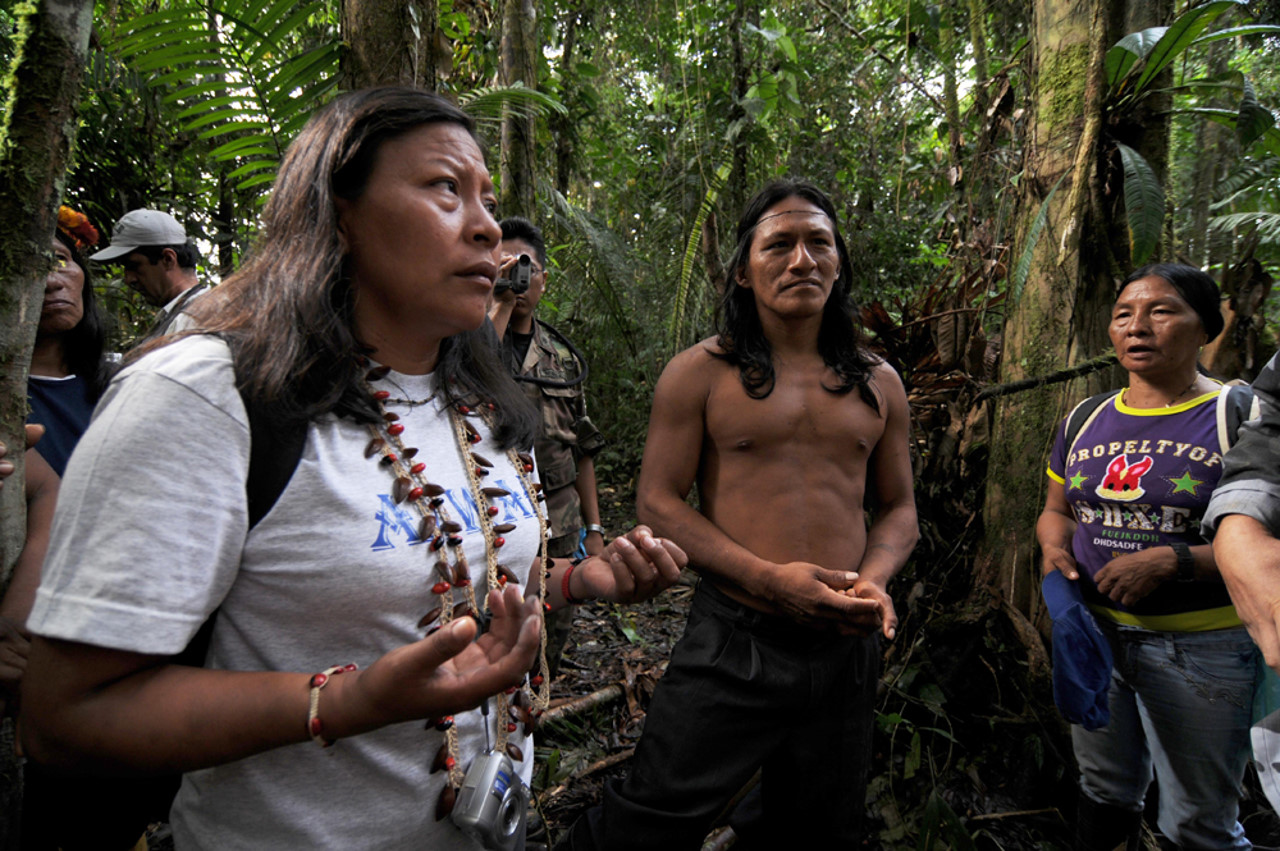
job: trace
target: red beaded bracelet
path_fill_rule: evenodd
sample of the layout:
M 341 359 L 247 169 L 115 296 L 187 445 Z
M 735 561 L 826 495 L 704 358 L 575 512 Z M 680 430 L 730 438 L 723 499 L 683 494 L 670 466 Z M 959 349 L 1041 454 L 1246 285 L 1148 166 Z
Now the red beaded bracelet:
M 585 601 L 575 598 L 570 591 L 570 579 L 573 572 L 580 562 L 575 560 L 570 562 L 562 576 L 561 587 L 563 597 L 566 603 L 572 605 L 580 604 Z
M 323 724 L 318 714 L 320 690 L 326 686 L 330 678 L 339 674 L 357 670 L 357 664 L 350 664 L 331 667 L 322 672 L 313 675 L 310 679 L 310 694 L 307 731 L 311 738 L 323 747 L 330 747 L 336 740 L 328 739 L 323 736 Z

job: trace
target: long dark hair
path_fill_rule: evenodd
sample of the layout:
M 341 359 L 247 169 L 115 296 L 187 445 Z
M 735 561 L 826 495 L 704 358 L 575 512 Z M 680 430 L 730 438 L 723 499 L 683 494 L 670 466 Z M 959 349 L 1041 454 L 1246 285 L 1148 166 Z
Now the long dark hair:
M 382 87 L 344 94 L 314 114 L 286 152 L 263 217 L 263 229 L 250 261 L 198 304 L 194 312 L 203 330 L 226 338 L 235 356 L 237 383 L 250 404 L 262 406 L 284 420 L 311 419 L 330 412 L 368 422 L 377 416 L 362 384 L 363 358 L 371 349 L 355 336 L 353 325 L 353 292 L 338 234 L 336 198 L 355 200 L 363 193 L 382 143 L 428 123 L 445 122 L 461 125 L 474 136 L 473 121 L 457 107 L 437 95 L 410 88 Z M 536 412 L 500 362 L 492 345 L 492 329 L 482 328 L 448 337 L 441 343 L 436 375 L 447 403 L 481 398 L 495 405 L 495 438 L 505 447 L 532 445 L 537 423 Z
M 59 229 L 55 231 L 55 236 L 70 252 L 72 260 L 83 272 L 82 300 L 83 312 L 82 317 L 76 325 L 60 335 L 63 361 L 69 372 L 84 379 L 87 385 L 89 402 L 97 403 L 109 378 L 109 371 L 103 357 L 105 348 L 105 323 L 96 301 L 91 274 L 88 265 L 76 246 L 76 240 Z
M 747 267 L 756 226 L 767 209 L 790 197 L 798 197 L 819 207 L 830 219 L 838 253 L 840 270 L 823 310 L 818 339 L 818 350 L 825 364 L 837 374 L 840 384 L 825 389 L 836 394 L 847 393 L 856 387 L 862 400 L 879 412 L 879 403 L 869 384 L 871 371 L 877 361 L 864 346 L 862 329 L 856 320 L 857 310 L 851 296 L 852 269 L 846 245 L 838 229 L 835 207 L 826 194 L 808 181 L 796 179 L 776 179 L 765 185 L 748 203 L 738 223 L 736 248 L 728 263 L 728 277 L 717 318 L 718 344 L 721 350 L 716 356 L 736 366 L 746 392 L 753 398 L 765 398 L 772 392 L 776 379 L 770 343 L 763 331 L 753 291 L 737 284 L 737 275 Z

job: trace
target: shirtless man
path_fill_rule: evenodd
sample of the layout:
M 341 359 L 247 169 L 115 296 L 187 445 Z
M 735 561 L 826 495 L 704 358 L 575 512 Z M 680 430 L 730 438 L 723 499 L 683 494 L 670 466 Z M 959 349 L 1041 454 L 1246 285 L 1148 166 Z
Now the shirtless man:
M 564 847 L 575 849 L 696 849 L 731 797 L 762 768 L 763 817 L 756 835 L 744 836 L 737 847 L 852 848 L 863 812 L 880 636 L 893 639 L 897 618 L 886 585 L 907 558 L 918 537 L 908 445 L 908 406 L 901 380 L 892 369 L 862 348 L 850 298 L 851 268 L 830 200 L 806 182 L 774 181 L 752 198 L 741 221 L 718 333 L 672 359 L 656 387 L 638 491 L 640 519 L 680 545 L 702 576 L 685 631 L 655 694 L 627 781 L 606 790 L 604 804 L 578 821 Z M 684 501 L 696 482 L 701 510 Z M 863 501 L 877 506 L 868 527 Z

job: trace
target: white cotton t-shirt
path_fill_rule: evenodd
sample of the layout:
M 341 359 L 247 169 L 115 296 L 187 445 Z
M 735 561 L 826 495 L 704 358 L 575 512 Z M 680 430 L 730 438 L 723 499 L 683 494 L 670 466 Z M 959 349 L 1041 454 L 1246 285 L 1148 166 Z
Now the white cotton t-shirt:
M 418 511 L 391 498 L 393 475 L 363 453 L 371 437 L 366 426 L 330 417 L 310 424 L 302 459 L 274 508 L 249 532 L 245 496 L 250 434 L 226 344 L 202 335 L 175 342 L 127 368 L 113 381 L 70 463 L 60 494 L 49 552 L 29 627 L 39 635 L 143 653 L 172 654 L 181 651 L 212 612 L 218 611 L 207 666 L 227 670 L 314 672 L 352 661 L 365 668 L 387 651 L 423 637 L 418 620 L 436 605 L 434 559 L 418 535 Z M 429 770 L 445 736 L 420 721 L 395 725 L 322 748 L 307 741 L 186 775 L 171 815 L 178 849 L 477 849 L 479 845 L 433 814 L 447 774 Z M 477 597 L 484 596 L 484 544 L 464 467 L 446 414 L 437 399 L 416 407 L 387 402 L 403 418 L 405 446 L 418 446 L 426 480 L 444 486 L 450 518 L 460 522 Z M 514 523 L 499 558 L 525 582 L 539 542 L 536 505 L 479 417 L 471 418 L 484 440 L 473 448 L 496 465 L 483 483 L 506 488 L 495 523 Z M 482 717 L 475 711 L 457 715 L 463 768 L 485 747 Z M 423 399 L 431 395 L 432 377 L 392 374 L 378 384 L 396 398 Z M 520 730 L 511 739 L 526 755 L 517 768 L 527 783 L 532 773 L 533 744 Z

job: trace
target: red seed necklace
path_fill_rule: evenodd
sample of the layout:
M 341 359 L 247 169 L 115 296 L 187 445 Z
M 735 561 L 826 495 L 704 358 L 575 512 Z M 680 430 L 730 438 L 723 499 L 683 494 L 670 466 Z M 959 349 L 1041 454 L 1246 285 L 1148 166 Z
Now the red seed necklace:
M 426 542 L 427 557 L 434 560 L 431 591 L 436 605 L 419 620 L 418 627 L 429 633 L 463 615 L 481 619 L 488 606 L 486 593 L 477 597 L 462 540 L 463 527 L 447 512 L 444 487 L 426 479 L 426 462 L 415 460 L 419 449 L 405 445 L 399 414 L 386 410 L 385 402 L 392 401 L 390 391 L 369 386 L 387 377 L 390 367 L 378 366 L 365 373 L 366 385 L 383 421 L 369 426 L 371 438 L 364 455 L 389 469 L 394 479 L 392 498 L 397 504 L 410 503 L 420 515 L 419 537 Z M 486 547 L 485 587 L 492 590 L 520 580 L 514 572 L 498 560 L 506 535 L 515 529 L 515 524 L 494 522 L 500 508 L 493 502 L 512 495 L 505 488 L 483 484 L 494 464 L 471 448 L 484 439 L 468 418 L 479 417 L 491 428 L 492 402 L 451 405 L 446 411 L 466 474 Z M 538 664 L 525 683 L 497 696 L 495 750 L 505 751 L 514 761 L 524 761 L 523 752 L 507 738 L 522 725 L 527 736 L 549 703 L 550 687 L 546 654 L 546 629 L 543 621 Z M 437 803 L 436 820 L 444 819 L 452 809 L 466 772 L 458 757 L 458 735 L 452 716 L 427 720 L 427 725 L 445 733 L 445 741 L 434 758 L 431 771 L 448 770 L 448 781 Z M 534 466 L 530 455 L 507 449 L 507 455 L 539 520 L 540 561 L 546 539 L 546 519 L 541 507 L 541 485 L 529 479 Z M 539 582 L 540 608 L 546 609 L 546 581 Z

